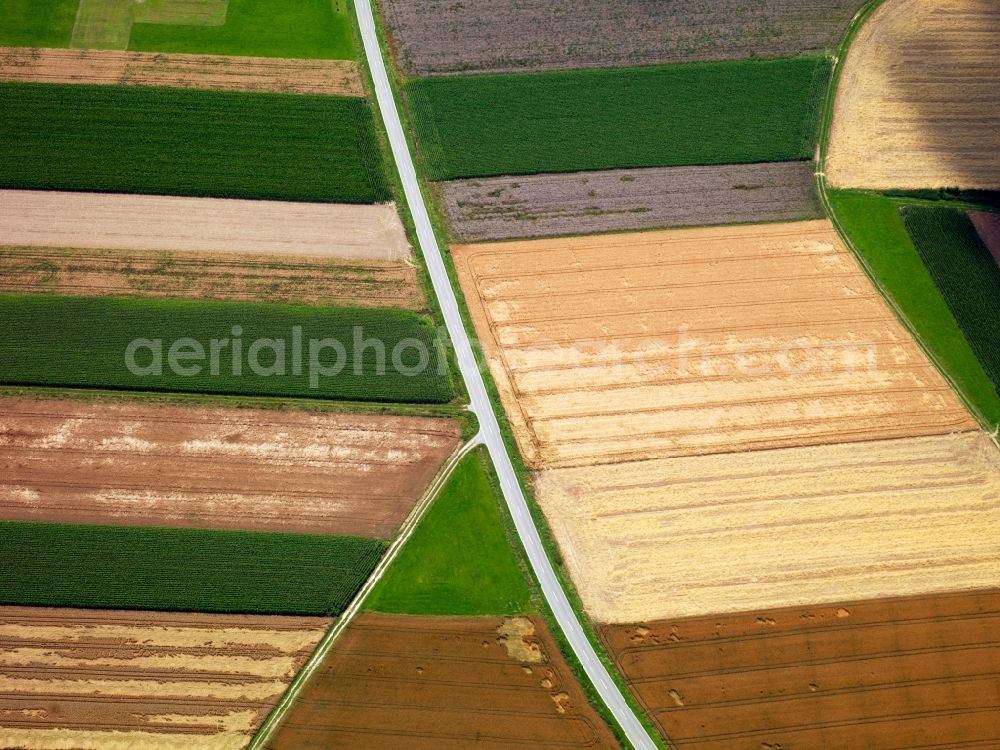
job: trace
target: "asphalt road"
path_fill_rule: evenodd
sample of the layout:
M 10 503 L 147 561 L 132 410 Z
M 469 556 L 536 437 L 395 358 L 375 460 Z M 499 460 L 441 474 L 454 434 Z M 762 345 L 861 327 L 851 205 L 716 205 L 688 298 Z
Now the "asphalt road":
M 479 419 L 483 441 L 488 449 L 498 475 L 504 496 L 532 567 L 540 583 L 542 592 L 575 654 L 593 684 L 636 750 L 653 750 L 657 747 L 626 702 L 587 638 L 545 552 L 500 433 L 499 426 L 480 371 L 477 365 L 417 180 L 414 165 L 393 96 L 375 27 L 370 0 L 355 0 L 356 7 L 366 54 L 376 90 L 378 103 L 388 134 L 395 162 L 401 177 L 406 199 L 414 221 L 419 241 L 457 358 L 460 371 L 469 392 L 472 409 Z

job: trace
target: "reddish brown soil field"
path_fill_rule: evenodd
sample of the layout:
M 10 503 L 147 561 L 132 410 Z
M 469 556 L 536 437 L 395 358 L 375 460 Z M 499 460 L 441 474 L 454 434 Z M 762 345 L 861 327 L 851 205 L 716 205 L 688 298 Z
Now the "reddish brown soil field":
M 1000 214 L 996 213 L 980 212 L 973 211 L 968 214 L 984 243 L 999 264 L 1000 262 Z
M 0 399 L 0 519 L 154 526 L 220 528 L 391 537 L 458 441 L 460 431 L 454 422 L 441 419 L 181 407 L 12 399 Z
M 988 591 L 799 608 L 601 628 L 601 636 L 634 692 L 664 734 L 681 750 L 950 750 L 1000 747 L 1000 591 Z
M 365 614 L 353 622 L 267 747 L 284 750 L 370 749 L 447 750 L 458 748 L 530 749 L 618 748 L 616 741 L 590 706 L 565 665 L 542 621 L 537 618 L 490 618 L 412 617 Z

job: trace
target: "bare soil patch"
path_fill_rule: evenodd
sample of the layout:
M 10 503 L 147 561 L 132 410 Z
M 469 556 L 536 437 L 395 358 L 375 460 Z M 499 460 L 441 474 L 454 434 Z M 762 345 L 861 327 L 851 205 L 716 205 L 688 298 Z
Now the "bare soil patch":
M 811 162 L 781 162 L 764 164 L 637 169 L 462 180 L 442 183 L 440 187 L 454 234 L 464 242 L 684 226 L 796 220 L 822 216 L 816 193 Z
M 71 295 L 201 299 L 378 308 L 389 307 L 420 311 L 427 308 L 414 266 L 404 261 L 350 260 L 330 258 L 105 250 L 0 246 L 0 292 Z
M 393 204 L 370 205 L 303 203 L 142 195 L 4 190 L 0 191 L 0 245 L 129 250 L 182 251 L 208 253 L 233 253 L 401 260 L 410 257 L 409 243 Z
M 107 50 L 44 49 L 0 47 L 0 80 L 26 82 L 98 84 L 327 95 L 364 96 L 358 64 L 348 60 L 309 60 L 131 52 Z
M 331 623 L 323 618 L 217 615 L 10 607 L 0 607 L 0 640 L 4 647 L 0 660 L 0 747 L 40 750 L 133 748 L 238 750 L 247 743 Z
M 867 748 L 871 750 L 917 750 L 996 747 L 1000 739 L 996 677 L 1000 670 L 1000 592 L 995 590 L 757 611 L 738 615 L 664 621 L 600 628 L 601 637 L 637 699 L 662 732 L 680 748 L 711 750 L 802 750 L 824 748 Z
M 268 746 L 275 749 L 316 750 L 337 747 L 356 749 L 398 747 L 426 750 L 493 746 L 505 748 L 614 748 L 619 747 L 569 672 L 542 620 L 536 617 L 505 621 L 498 618 L 417 617 L 363 614 L 350 625 L 318 673 L 306 687 Z M 523 639 L 522 645 L 512 649 L 510 638 Z
M 996 213 L 972 211 L 969 216 L 982 240 L 998 263 L 1000 263 L 1000 214 Z
M 880 189 L 957 187 L 975 189 L 1000 189 L 1000 54 L 1000 8 L 994 0 L 887 0 L 864 25 L 852 45 L 845 62 L 835 108 L 826 173 L 831 186 Z
M 978 426 L 886 305 L 827 221 L 679 230 L 463 246 L 454 248 L 457 270 L 490 367 L 523 453 L 533 466 L 552 467 L 954 432 Z
M 680 458 L 541 472 L 536 491 L 588 612 L 600 622 L 631 622 L 837 601 L 988 587 L 1000 580 L 997 540 L 1000 536 L 1000 452 L 985 433 L 972 432 L 953 435 Z
M 766 0 L 750 4 L 736 0 L 715 0 L 698 4 L 673 0 L 620 0 L 612 3 L 590 0 L 553 3 L 542 0 L 463 0 L 388 0 L 382 4 L 397 62 L 408 75 L 611 67 L 763 57 L 784 57 L 836 47 L 852 15 L 864 4 L 861 0 Z
M 394 534 L 436 472 L 458 443 L 459 429 L 453 421 L 427 418 L 196 408 L 15 399 L 3 399 L 0 410 L 0 519 L 125 525 L 218 528 L 335 534 L 388 538 Z

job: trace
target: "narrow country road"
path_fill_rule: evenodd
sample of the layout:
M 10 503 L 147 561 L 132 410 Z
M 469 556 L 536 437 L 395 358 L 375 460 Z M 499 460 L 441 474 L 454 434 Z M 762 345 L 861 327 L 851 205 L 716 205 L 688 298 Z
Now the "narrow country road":
M 416 227 L 418 238 L 447 327 L 456 352 L 459 368 L 468 390 L 472 409 L 479 419 L 483 441 L 488 449 L 498 475 L 504 496 L 532 567 L 540 583 L 542 592 L 570 645 L 592 683 L 636 750 L 657 750 L 655 744 L 627 703 L 587 638 L 545 552 L 501 435 L 498 423 L 486 390 L 484 380 L 476 362 L 418 183 L 413 162 L 390 85 L 375 26 L 371 0 L 356 0 L 355 4 L 367 58 L 376 89 L 378 105 L 387 130 L 394 159 L 402 180 L 406 199 Z

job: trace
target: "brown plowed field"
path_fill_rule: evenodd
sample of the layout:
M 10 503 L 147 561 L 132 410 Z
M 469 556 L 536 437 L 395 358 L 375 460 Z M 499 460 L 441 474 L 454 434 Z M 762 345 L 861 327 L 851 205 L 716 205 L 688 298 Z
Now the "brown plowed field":
M 982 240 L 999 264 L 1000 262 L 1000 213 L 977 212 L 973 211 L 968 214 Z
M 349 260 L 332 258 L 160 252 L 0 246 L 0 292 L 199 299 L 362 307 L 390 307 L 421 311 L 427 307 L 417 279 L 415 267 L 405 261 Z
M 588 612 L 600 622 L 631 622 L 863 598 L 989 587 L 1000 581 L 1000 452 L 984 432 L 953 435 L 679 458 L 541 472 L 536 481 L 537 494 Z
M 879 189 L 956 187 L 987 189 L 1000 189 L 1000 8 L 996 0 L 887 0 L 862 27 L 846 58 L 836 103 L 825 174 L 831 185 Z
M 0 607 L 0 747 L 39 750 L 124 750 L 134 748 L 162 750 L 236 750 L 244 747 L 331 623 L 328 619 L 9 607 Z
M 410 250 L 406 235 L 393 204 L 371 205 L 325 204 L 163 196 L 39 191 L 1 190 L 0 195 L 0 245 L 18 246 L 256 254 L 400 260 L 409 258 Z
M 363 614 L 349 626 L 318 673 L 310 681 L 267 747 L 278 750 L 325 750 L 329 748 L 435 750 L 494 747 L 506 750 L 531 749 L 618 748 L 616 741 L 591 707 L 570 673 L 540 618 L 471 618 L 399 616 Z
M 131 52 L 107 50 L 85 50 L 0 47 L 0 80 L 25 82 L 98 84 L 326 95 L 364 96 L 357 62 L 344 60 L 308 60 Z
M 815 606 L 601 628 L 600 635 L 635 695 L 664 734 L 681 750 L 947 750 L 1000 748 L 1000 591 L 995 590 Z
M 460 439 L 456 423 L 441 419 L 149 406 L 138 404 L 91 404 L 83 402 L 6 399 L 0 401 L 0 519 L 237 529 L 391 537 Z
M 533 466 L 551 467 L 944 433 L 977 428 L 954 394 L 888 308 L 826 220 L 787 224 L 679 230 L 455 247 L 456 267 L 489 364 L 524 455 Z

